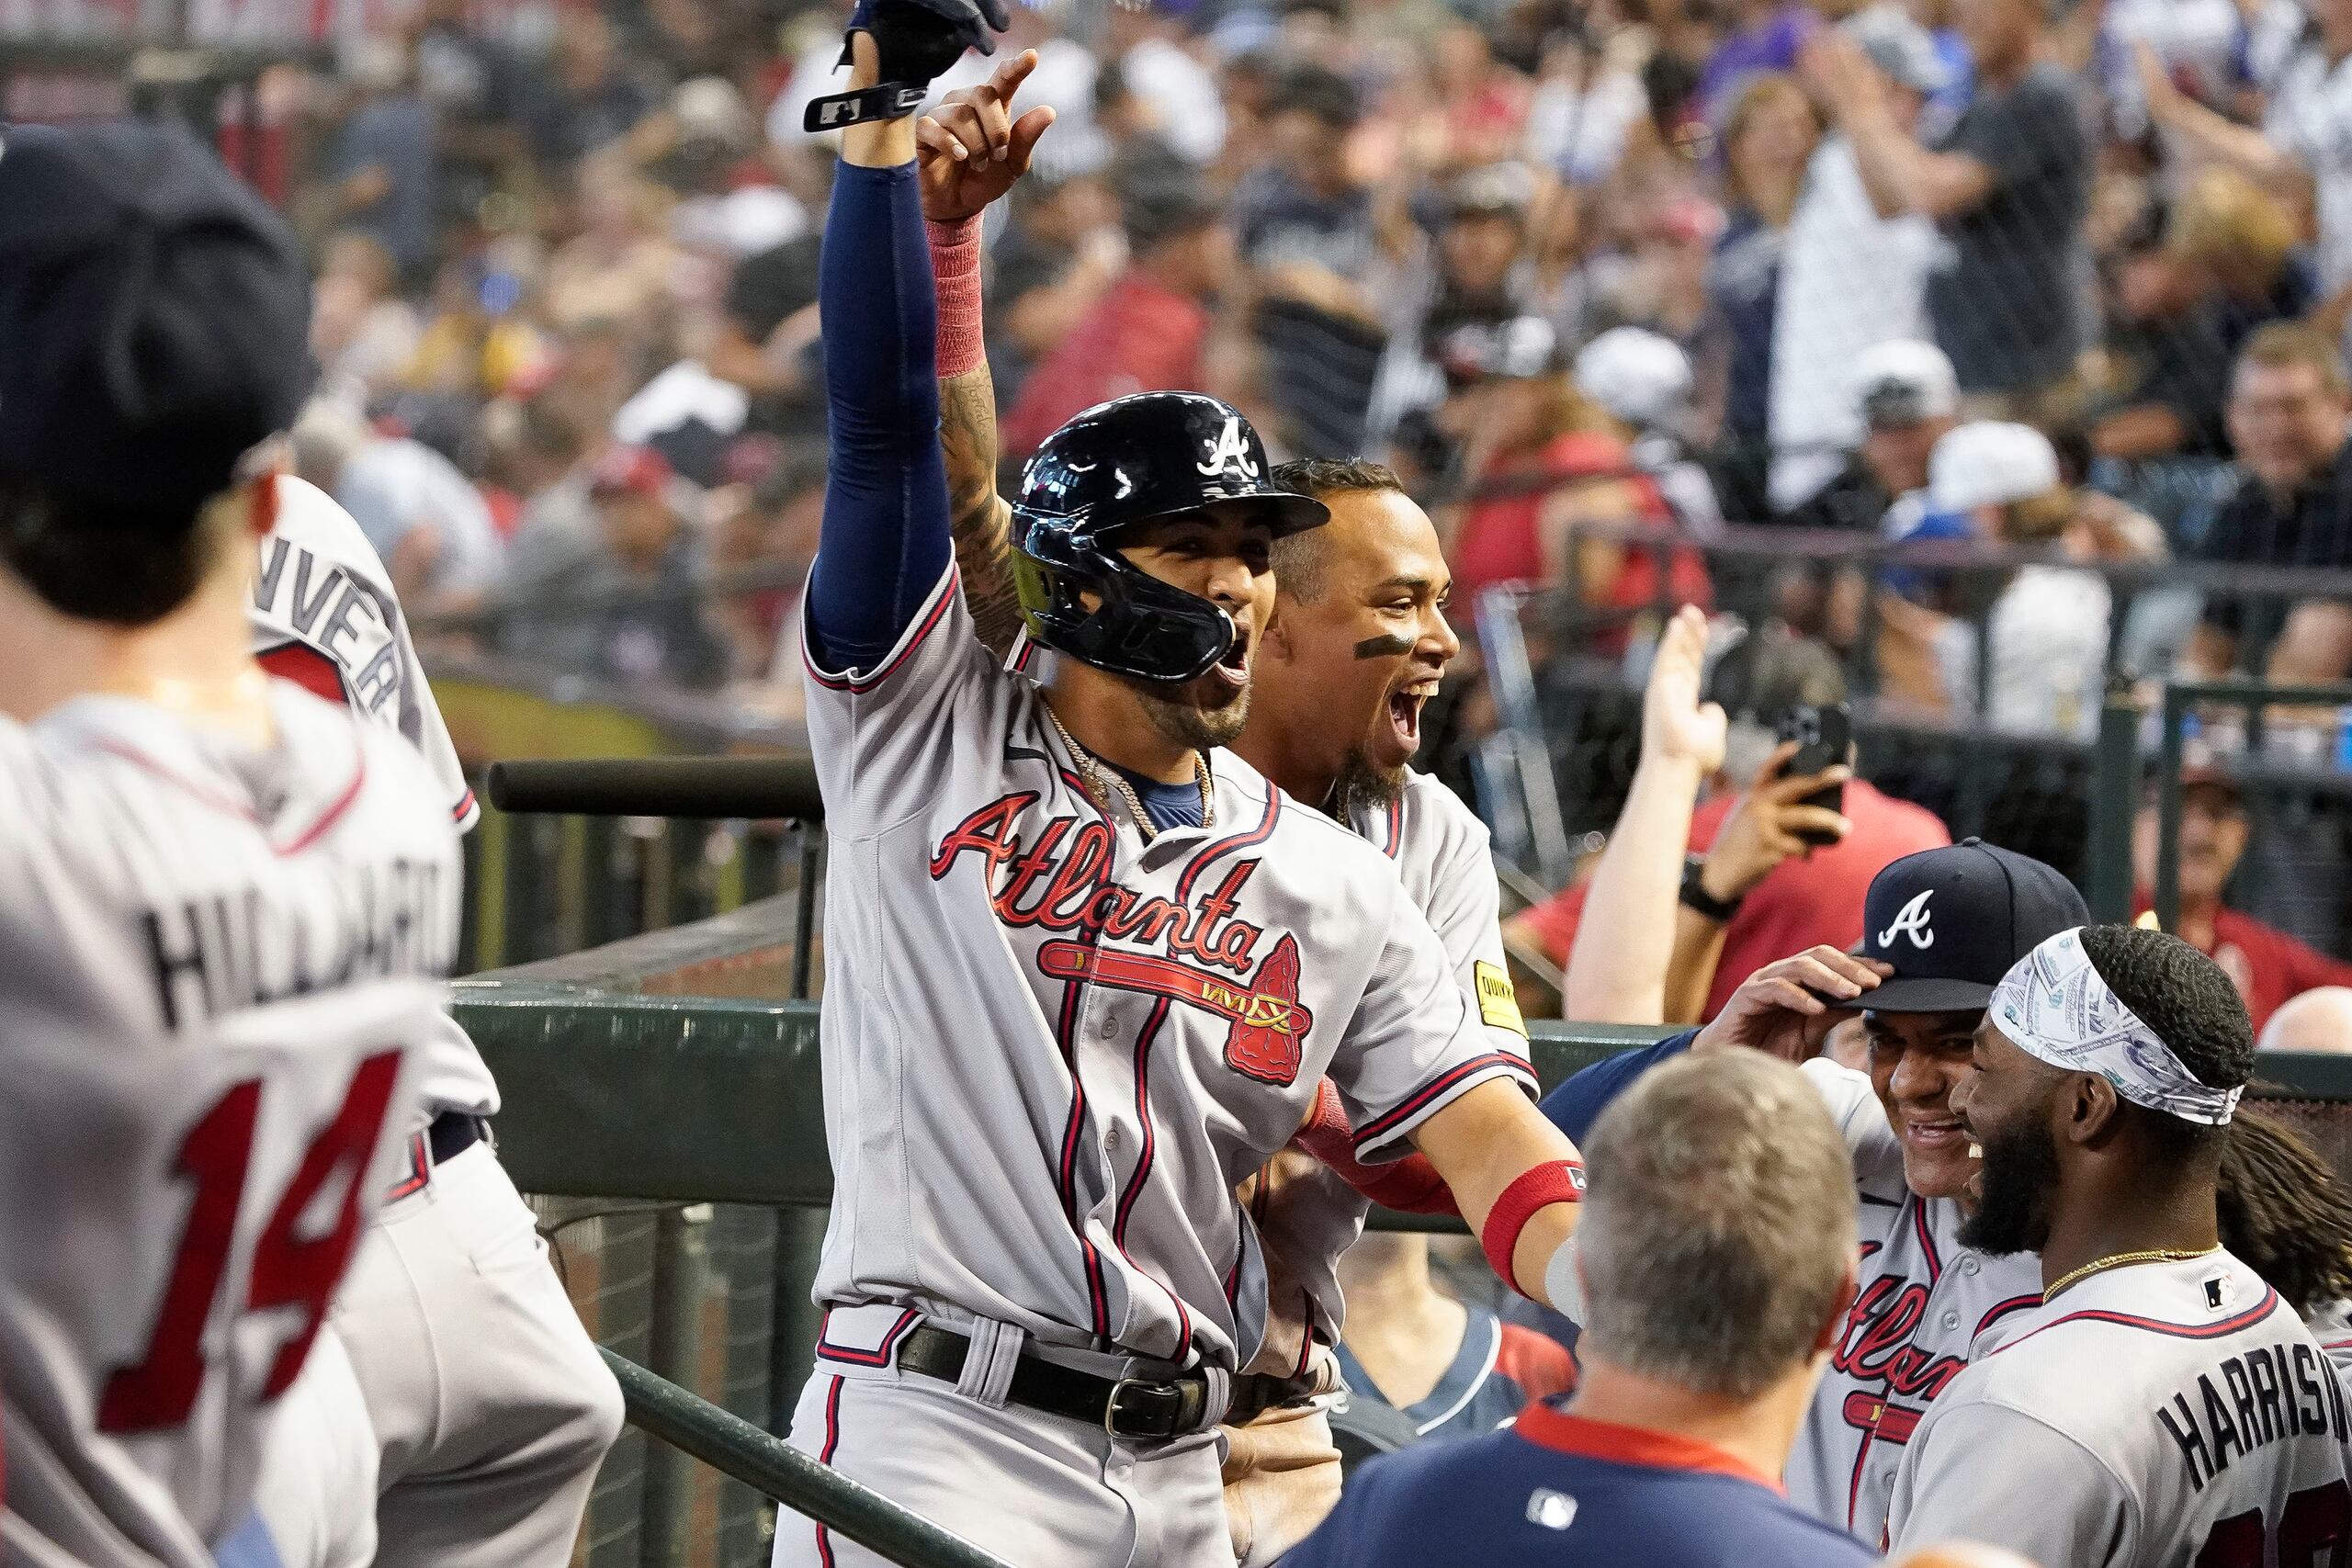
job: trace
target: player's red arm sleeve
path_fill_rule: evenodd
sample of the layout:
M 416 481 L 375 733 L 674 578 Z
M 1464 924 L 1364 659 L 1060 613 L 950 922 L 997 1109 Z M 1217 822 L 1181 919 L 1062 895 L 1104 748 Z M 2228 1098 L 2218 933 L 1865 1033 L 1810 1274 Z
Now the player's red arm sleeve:
M 1293 1142 L 1338 1175 L 1362 1195 L 1375 1203 L 1398 1212 L 1459 1217 L 1459 1210 L 1449 1189 L 1426 1156 L 1415 1152 L 1391 1163 L 1369 1167 L 1358 1161 L 1353 1155 L 1351 1129 L 1336 1086 L 1327 1077 L 1319 1083 L 1315 1109 Z

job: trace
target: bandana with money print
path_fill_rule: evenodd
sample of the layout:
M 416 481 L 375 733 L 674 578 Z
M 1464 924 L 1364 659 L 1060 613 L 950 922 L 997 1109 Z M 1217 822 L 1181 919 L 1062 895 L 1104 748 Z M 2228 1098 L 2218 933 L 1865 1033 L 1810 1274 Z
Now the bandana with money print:
M 2010 969 L 1990 998 L 1989 1011 L 2002 1033 L 2029 1054 L 2064 1070 L 2093 1073 L 2106 1078 L 2126 1100 L 2184 1120 L 2210 1126 L 2229 1123 L 2244 1087 L 2222 1090 L 2202 1084 L 2109 987 L 2083 950 L 2078 927 L 2048 938 Z

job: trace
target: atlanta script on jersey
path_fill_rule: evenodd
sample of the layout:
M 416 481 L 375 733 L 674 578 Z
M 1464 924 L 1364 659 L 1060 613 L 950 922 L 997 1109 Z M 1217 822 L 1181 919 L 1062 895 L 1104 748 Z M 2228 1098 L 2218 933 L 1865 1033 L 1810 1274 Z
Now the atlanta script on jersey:
M 2324 1354 L 2292 1310 L 2245 1264 L 2222 1251 L 2199 1259 L 2120 1268 L 2097 1274 L 1994 1330 L 1923 1418 L 1905 1459 L 1892 1506 L 1891 1535 L 1897 1551 L 1931 1540 L 1967 1538 L 2008 1547 L 2039 1562 L 2089 1568 L 2179 1564 L 2183 1568 L 2284 1568 L 2342 1561 L 2352 1540 L 2352 1487 L 2346 1487 L 2347 1420 L 2344 1393 Z
M 0 1417 L 8 1443 L 9 1530 L 34 1533 L 70 1561 L 111 1563 L 130 1547 L 176 1568 L 209 1568 L 209 1541 L 247 1508 L 269 1406 L 298 1375 L 380 1184 L 373 1179 L 414 1099 L 408 1045 L 430 1029 L 456 945 L 459 878 L 455 837 L 425 768 L 399 739 L 288 686 L 272 685 L 277 743 L 263 750 L 191 730 L 158 709 L 120 698 L 82 697 L 26 726 L 0 720 Z
M 1495 1047 L 1452 975 L 1444 952 L 1380 852 L 1320 814 L 1297 807 L 1232 753 L 1213 753 L 1214 827 L 1166 829 L 1147 842 L 1130 821 L 1095 806 L 1030 683 L 1001 670 L 973 637 L 951 568 L 893 652 L 869 672 L 809 671 L 809 727 L 833 844 L 827 910 L 826 1109 L 837 1187 L 816 1293 L 832 1303 L 897 1303 L 947 1317 L 1007 1321 L 1048 1342 L 1115 1344 L 1144 1354 L 1247 1364 L 1263 1337 L 1265 1288 L 1261 1242 L 1234 1190 L 1292 1136 L 1329 1075 L 1370 1156 L 1393 1156 L 1420 1121 L 1489 1077 L 1531 1081 L 1522 1055 Z

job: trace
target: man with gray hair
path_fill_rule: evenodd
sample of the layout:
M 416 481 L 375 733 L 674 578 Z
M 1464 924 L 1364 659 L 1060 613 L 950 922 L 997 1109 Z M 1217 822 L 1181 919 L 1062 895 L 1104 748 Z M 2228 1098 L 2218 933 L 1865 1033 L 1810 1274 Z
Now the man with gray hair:
M 1654 1568 L 1837 1568 L 1876 1561 L 1858 1540 L 1787 1503 L 1777 1482 L 1856 1286 L 1856 1236 L 1849 1156 L 1817 1094 L 1794 1069 L 1758 1054 L 1737 1052 L 1708 1061 L 1679 1060 L 1649 1072 L 1602 1115 L 1585 1151 L 1591 1173 L 1577 1244 L 1552 1269 L 1577 1275 L 1584 1302 L 1581 1384 L 1566 1405 L 1532 1404 L 1513 1427 L 1476 1439 L 1404 1451 L 1376 1461 L 1355 1478 L 1324 1527 L 1283 1560 L 1286 1568 L 1371 1568 L 1452 1561 L 1494 1565 L 1640 1562 Z

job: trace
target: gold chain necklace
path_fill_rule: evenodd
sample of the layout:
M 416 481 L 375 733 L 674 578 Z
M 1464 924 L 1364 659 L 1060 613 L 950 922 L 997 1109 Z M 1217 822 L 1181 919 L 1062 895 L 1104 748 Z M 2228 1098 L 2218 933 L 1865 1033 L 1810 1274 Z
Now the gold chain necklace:
M 1092 753 L 1073 738 L 1049 705 L 1045 705 L 1046 716 L 1079 765 L 1087 794 L 1108 811 L 1112 800 L 1105 788 L 1104 771 Z M 1108 783 L 1125 801 L 1141 835 L 1148 842 L 1156 837 L 1157 829 L 1138 795 L 1121 773 L 1111 769 Z M 1195 778 L 1202 803 L 1202 829 L 1214 827 L 1214 804 L 1211 775 L 1204 756 L 1194 751 Z
M 2045 1303 L 2070 1286 L 2093 1273 L 2137 1263 L 2188 1261 L 2211 1256 L 2221 1250 L 2220 1245 L 2203 1249 L 2152 1249 L 2117 1254 L 2097 1259 L 2067 1273 L 2043 1291 L 2043 1299 Z

